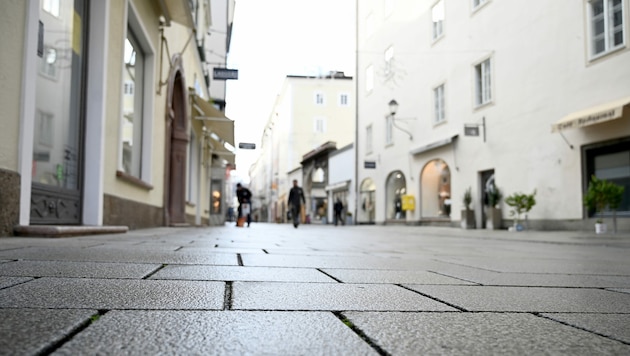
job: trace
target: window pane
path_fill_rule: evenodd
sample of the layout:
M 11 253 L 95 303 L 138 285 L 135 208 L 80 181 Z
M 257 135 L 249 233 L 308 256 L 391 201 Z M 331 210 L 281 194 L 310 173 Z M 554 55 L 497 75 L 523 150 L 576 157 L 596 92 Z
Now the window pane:
M 141 160 L 142 132 L 142 123 L 143 117 L 142 112 L 143 102 L 142 93 L 143 69 L 144 55 L 137 41 L 133 35 L 131 29 L 128 29 L 128 35 L 125 41 L 124 52 L 123 83 L 123 91 L 126 95 L 123 96 L 123 113 L 122 124 L 123 128 L 122 143 L 123 158 L 122 156 L 123 169 L 126 173 L 140 178 Z

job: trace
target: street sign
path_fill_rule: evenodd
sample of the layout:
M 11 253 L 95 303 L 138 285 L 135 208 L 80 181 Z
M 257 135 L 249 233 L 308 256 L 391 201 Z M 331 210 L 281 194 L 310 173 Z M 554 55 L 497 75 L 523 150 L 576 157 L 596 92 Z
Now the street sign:
M 375 169 L 376 167 L 376 162 L 374 161 L 364 161 L 364 168 L 367 169 Z
M 216 80 L 225 80 L 238 79 L 238 70 L 234 69 L 220 68 L 213 68 L 213 79 Z
M 465 136 L 479 136 L 479 125 L 475 124 L 465 124 L 464 131 Z
M 252 150 L 256 148 L 256 147 L 255 143 L 245 143 L 241 142 L 240 144 L 239 142 L 239 148 L 244 149 L 252 149 Z

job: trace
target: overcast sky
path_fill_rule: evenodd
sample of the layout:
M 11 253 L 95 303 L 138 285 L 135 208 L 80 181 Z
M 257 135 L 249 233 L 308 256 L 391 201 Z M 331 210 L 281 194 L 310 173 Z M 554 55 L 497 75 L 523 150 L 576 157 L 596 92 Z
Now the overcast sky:
M 333 70 L 343 71 L 348 75 L 354 76 L 355 30 L 355 0 L 236 0 L 236 4 L 231 46 L 228 58 L 228 68 L 238 69 L 239 75 L 238 80 L 229 80 L 227 84 L 226 115 L 235 121 L 235 143 L 246 142 L 256 143 L 257 149 L 253 151 L 241 150 L 237 149 L 237 168 L 239 176 L 246 179 L 250 165 L 255 162 L 260 152 L 259 148 L 262 132 L 271 112 L 273 104 L 286 75 L 315 75 Z

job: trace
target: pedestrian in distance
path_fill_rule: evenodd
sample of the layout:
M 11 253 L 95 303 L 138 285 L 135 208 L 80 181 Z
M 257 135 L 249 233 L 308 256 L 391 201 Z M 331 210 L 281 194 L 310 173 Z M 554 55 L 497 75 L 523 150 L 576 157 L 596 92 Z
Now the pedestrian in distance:
M 288 205 L 290 209 L 294 227 L 297 228 L 299 224 L 301 216 L 301 208 L 302 204 L 305 204 L 305 199 L 304 194 L 302 188 L 298 186 L 298 181 L 293 179 L 293 186 L 289 192 L 288 201 Z
M 250 190 L 242 186 L 241 183 L 238 183 L 236 193 L 239 204 L 238 209 L 238 216 L 236 226 L 239 227 L 239 221 L 244 215 L 246 218 L 248 228 L 251 223 L 251 202 L 252 194 Z
M 334 209 L 335 216 L 334 223 L 336 227 L 339 223 L 343 225 L 345 224 L 342 218 L 343 204 L 339 198 L 338 197 L 333 207 Z

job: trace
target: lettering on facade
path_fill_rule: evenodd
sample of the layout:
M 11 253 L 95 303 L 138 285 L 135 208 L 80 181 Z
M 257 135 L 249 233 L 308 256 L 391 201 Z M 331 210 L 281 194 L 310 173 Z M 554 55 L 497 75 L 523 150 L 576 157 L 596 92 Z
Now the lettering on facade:
M 364 161 L 364 168 L 367 169 L 375 169 L 376 167 L 376 162 L 374 161 Z
M 595 113 L 584 117 L 580 117 L 575 119 L 568 122 L 559 124 L 556 129 L 561 130 L 568 129 L 576 127 L 582 127 L 598 123 L 604 121 L 615 119 L 618 115 L 618 109 L 612 109 L 607 111 Z

